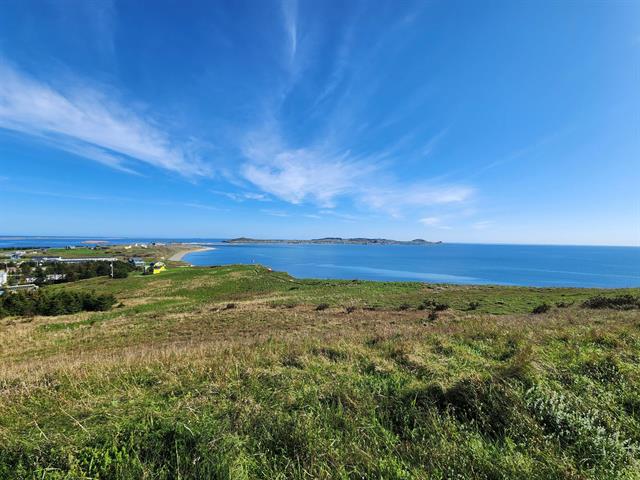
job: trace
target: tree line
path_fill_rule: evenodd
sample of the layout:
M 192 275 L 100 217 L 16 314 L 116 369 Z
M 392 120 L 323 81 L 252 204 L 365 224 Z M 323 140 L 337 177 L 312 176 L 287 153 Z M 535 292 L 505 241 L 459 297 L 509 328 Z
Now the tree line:
M 39 285 L 47 283 L 62 283 L 69 282 L 101 276 L 109 276 L 111 272 L 110 262 L 96 261 L 77 263 L 47 262 L 40 266 L 35 262 L 27 261 L 20 264 L 19 268 L 22 275 L 35 277 L 35 283 Z M 130 272 L 136 269 L 132 264 L 118 260 L 113 263 L 113 278 L 126 278 Z M 59 280 L 48 281 L 46 276 L 51 274 L 61 274 L 65 276 Z
M 82 311 L 102 311 L 110 309 L 117 301 L 112 294 L 98 294 L 94 292 L 81 292 L 61 291 L 51 292 L 39 290 L 34 292 L 18 292 L 0 295 L 0 318 L 7 316 L 26 316 L 41 315 L 50 316 L 76 313 Z

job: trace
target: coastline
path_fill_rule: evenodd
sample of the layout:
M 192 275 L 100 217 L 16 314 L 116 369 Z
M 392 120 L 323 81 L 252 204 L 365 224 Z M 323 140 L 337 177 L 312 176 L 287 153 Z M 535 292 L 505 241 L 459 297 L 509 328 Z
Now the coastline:
M 183 257 L 188 254 L 193 253 L 212 250 L 216 250 L 215 249 L 214 247 L 197 247 L 199 248 L 188 249 L 177 252 L 171 256 L 168 260 L 171 261 L 183 261 Z

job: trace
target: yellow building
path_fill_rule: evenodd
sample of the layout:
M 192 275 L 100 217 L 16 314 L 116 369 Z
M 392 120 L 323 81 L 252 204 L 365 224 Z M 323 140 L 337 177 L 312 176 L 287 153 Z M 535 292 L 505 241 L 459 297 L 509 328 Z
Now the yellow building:
M 158 274 L 166 270 L 166 265 L 162 262 L 155 262 L 151 264 L 151 269 L 153 274 Z

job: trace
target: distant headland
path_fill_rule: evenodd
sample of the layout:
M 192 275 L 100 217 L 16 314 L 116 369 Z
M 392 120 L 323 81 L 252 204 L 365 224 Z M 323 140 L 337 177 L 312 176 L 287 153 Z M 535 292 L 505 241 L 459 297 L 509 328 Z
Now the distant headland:
M 441 244 L 441 241 L 429 241 L 422 239 L 416 239 L 408 241 L 404 241 L 379 238 L 352 238 L 330 237 L 315 239 L 304 240 L 270 239 L 257 239 L 244 237 L 234 238 L 235 239 L 224 240 L 224 243 L 235 244 L 342 244 L 365 245 L 430 245 Z

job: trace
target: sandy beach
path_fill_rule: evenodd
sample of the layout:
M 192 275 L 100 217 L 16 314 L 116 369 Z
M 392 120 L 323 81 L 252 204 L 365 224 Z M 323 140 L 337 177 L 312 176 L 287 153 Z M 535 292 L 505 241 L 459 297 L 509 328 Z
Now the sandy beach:
M 215 250 L 215 248 L 213 247 L 196 247 L 198 248 L 194 248 L 182 250 L 172 255 L 168 260 L 171 261 L 182 261 L 183 257 L 188 254 L 191 253 L 203 251 Z

